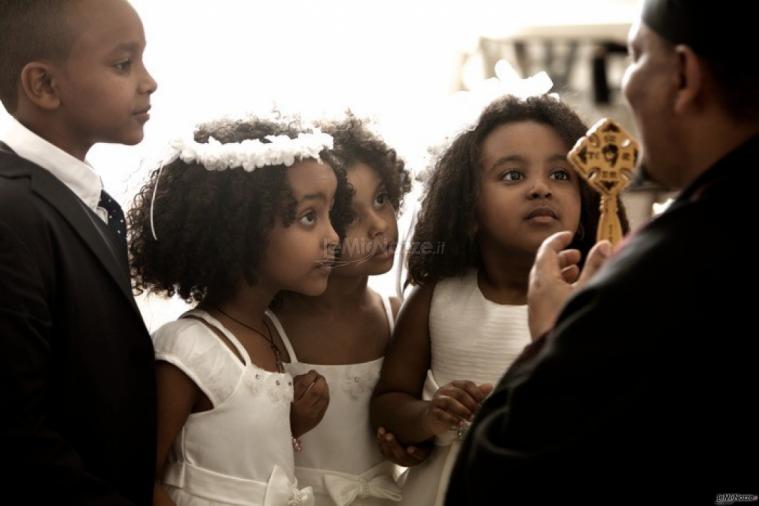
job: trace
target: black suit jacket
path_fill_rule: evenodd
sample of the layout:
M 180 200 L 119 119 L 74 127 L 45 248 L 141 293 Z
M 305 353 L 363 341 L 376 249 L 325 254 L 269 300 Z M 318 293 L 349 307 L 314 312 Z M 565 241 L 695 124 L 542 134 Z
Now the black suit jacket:
M 156 429 L 154 355 L 151 339 L 132 296 L 124 247 L 102 221 L 60 181 L 44 169 L 15 155 L 5 146 L 0 146 L 0 377 L 3 411 L 0 417 L 0 446 L 1 450 L 0 497 L 13 499 L 9 504 L 71 504 L 94 505 L 151 504 L 154 475 Z
M 678 197 L 669 210 L 640 230 L 582 291 L 576 294 L 563 309 L 554 330 L 530 346 L 501 379 L 492 395 L 484 404 L 466 438 L 449 483 L 447 506 L 477 504 L 715 504 L 719 494 L 759 494 L 759 337 L 756 330 L 757 255 L 752 245 L 757 225 L 755 176 L 759 165 L 759 138 L 755 138 L 716 164 Z

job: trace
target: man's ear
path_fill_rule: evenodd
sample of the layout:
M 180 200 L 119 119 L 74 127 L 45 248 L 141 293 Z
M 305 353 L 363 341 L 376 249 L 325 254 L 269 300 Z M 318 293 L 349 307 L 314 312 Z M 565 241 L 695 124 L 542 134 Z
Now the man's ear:
M 703 61 L 697 56 L 691 48 L 685 45 L 677 45 L 675 48 L 677 62 L 678 80 L 678 88 L 675 95 L 674 104 L 675 113 L 681 114 L 690 108 L 699 105 L 699 100 L 701 99 L 705 84 L 704 65 Z
M 23 67 L 20 77 L 19 92 L 40 109 L 51 110 L 57 109 L 61 103 L 56 83 L 55 74 L 56 70 L 52 64 L 44 62 L 31 62 Z

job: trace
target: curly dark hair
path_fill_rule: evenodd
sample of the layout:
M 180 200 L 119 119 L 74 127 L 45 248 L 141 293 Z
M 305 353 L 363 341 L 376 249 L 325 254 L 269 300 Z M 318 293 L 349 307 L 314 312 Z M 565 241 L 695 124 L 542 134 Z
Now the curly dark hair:
M 286 177 L 287 172 L 283 165 L 261 167 L 252 172 L 237 168 L 213 172 L 196 163 L 185 163 L 178 159 L 163 167 L 163 171 L 154 170 L 135 198 L 132 207 L 128 213 L 130 269 L 136 293 L 153 292 L 170 296 L 177 294 L 188 302 L 201 302 L 210 295 L 218 303 L 233 295 L 242 276 L 250 284 L 257 283 L 256 270 L 264 254 L 268 235 L 279 216 L 287 227 L 295 221 L 296 202 Z M 285 135 L 295 137 L 304 130 L 296 120 L 273 120 L 250 119 L 237 121 L 223 120 L 198 126 L 194 136 L 197 142 L 205 143 L 212 137 L 222 143 L 240 142 L 246 139 L 263 139 L 268 135 Z M 351 197 L 344 170 L 338 167 L 327 150 L 320 154 L 321 161 L 330 165 L 336 173 L 338 184 L 331 216 L 333 226 L 342 239 L 348 223 L 352 220 Z M 157 184 L 154 207 L 154 224 L 158 240 L 154 240 L 151 229 L 151 200 Z
M 500 97 L 485 108 L 473 130 L 460 134 L 439 158 L 427 186 L 413 236 L 413 244 L 445 244 L 444 249 L 433 254 L 413 254 L 408 257 L 409 282 L 418 285 L 464 274 L 469 268 L 480 268 L 482 262 L 475 236 L 476 224 L 475 210 L 479 192 L 481 168 L 481 146 L 485 138 L 499 126 L 512 122 L 533 121 L 552 127 L 565 143 L 568 152 L 588 128 L 566 104 L 545 95 L 523 100 L 510 96 Z M 585 256 L 595 242 L 595 234 L 600 215 L 600 196 L 580 178 L 581 208 L 580 226 L 570 247 L 579 249 Z M 619 206 L 623 229 L 626 234 L 629 227 L 621 200 Z M 454 205 L 457 211 L 451 212 Z
M 391 148 L 376 134 L 369 130 L 365 121 L 348 112 L 345 118 L 339 121 L 324 122 L 319 125 L 323 131 L 333 136 L 334 140 L 333 153 L 342 169 L 347 170 L 356 163 L 363 163 L 372 168 L 378 175 L 385 186 L 390 200 L 396 211 L 400 209 L 404 196 L 411 190 L 411 178 L 403 160 L 399 157 L 395 150 Z

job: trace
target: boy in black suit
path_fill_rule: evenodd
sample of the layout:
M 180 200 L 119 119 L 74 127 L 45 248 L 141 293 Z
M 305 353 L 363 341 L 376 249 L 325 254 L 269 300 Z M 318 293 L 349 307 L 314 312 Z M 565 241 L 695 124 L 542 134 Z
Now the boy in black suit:
M 0 497 L 12 504 L 151 504 L 154 475 L 155 447 L 155 400 L 152 344 L 130 290 L 122 211 L 103 189 L 99 178 L 83 160 L 96 142 L 135 144 L 141 140 L 156 84 L 141 62 L 146 40 L 139 16 L 125 0 L 0 0 L 0 100 L 13 117 L 0 145 L 0 377 L 4 408 L 0 423 L 3 469 L 0 473 Z

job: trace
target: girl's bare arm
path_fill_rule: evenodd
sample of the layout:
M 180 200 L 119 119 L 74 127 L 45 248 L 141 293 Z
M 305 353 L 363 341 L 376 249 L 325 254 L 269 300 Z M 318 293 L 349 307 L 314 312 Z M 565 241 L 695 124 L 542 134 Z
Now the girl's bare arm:
M 392 339 L 385 357 L 380 379 L 375 389 L 371 404 L 371 422 L 376 431 L 380 426 L 392 433 L 404 444 L 414 444 L 431 438 L 434 434 L 422 426 L 423 415 L 428 406 L 427 402 L 420 400 L 427 371 L 430 365 L 429 313 L 434 285 L 415 288 L 399 313 Z
M 157 445 L 156 468 L 156 480 L 154 488 L 154 506 L 175 506 L 161 483 L 161 479 L 168 454 L 177 435 L 186 422 L 195 405 L 202 401 L 210 406 L 210 402 L 189 377 L 176 367 L 166 362 L 159 361 L 156 365 L 157 397 Z

